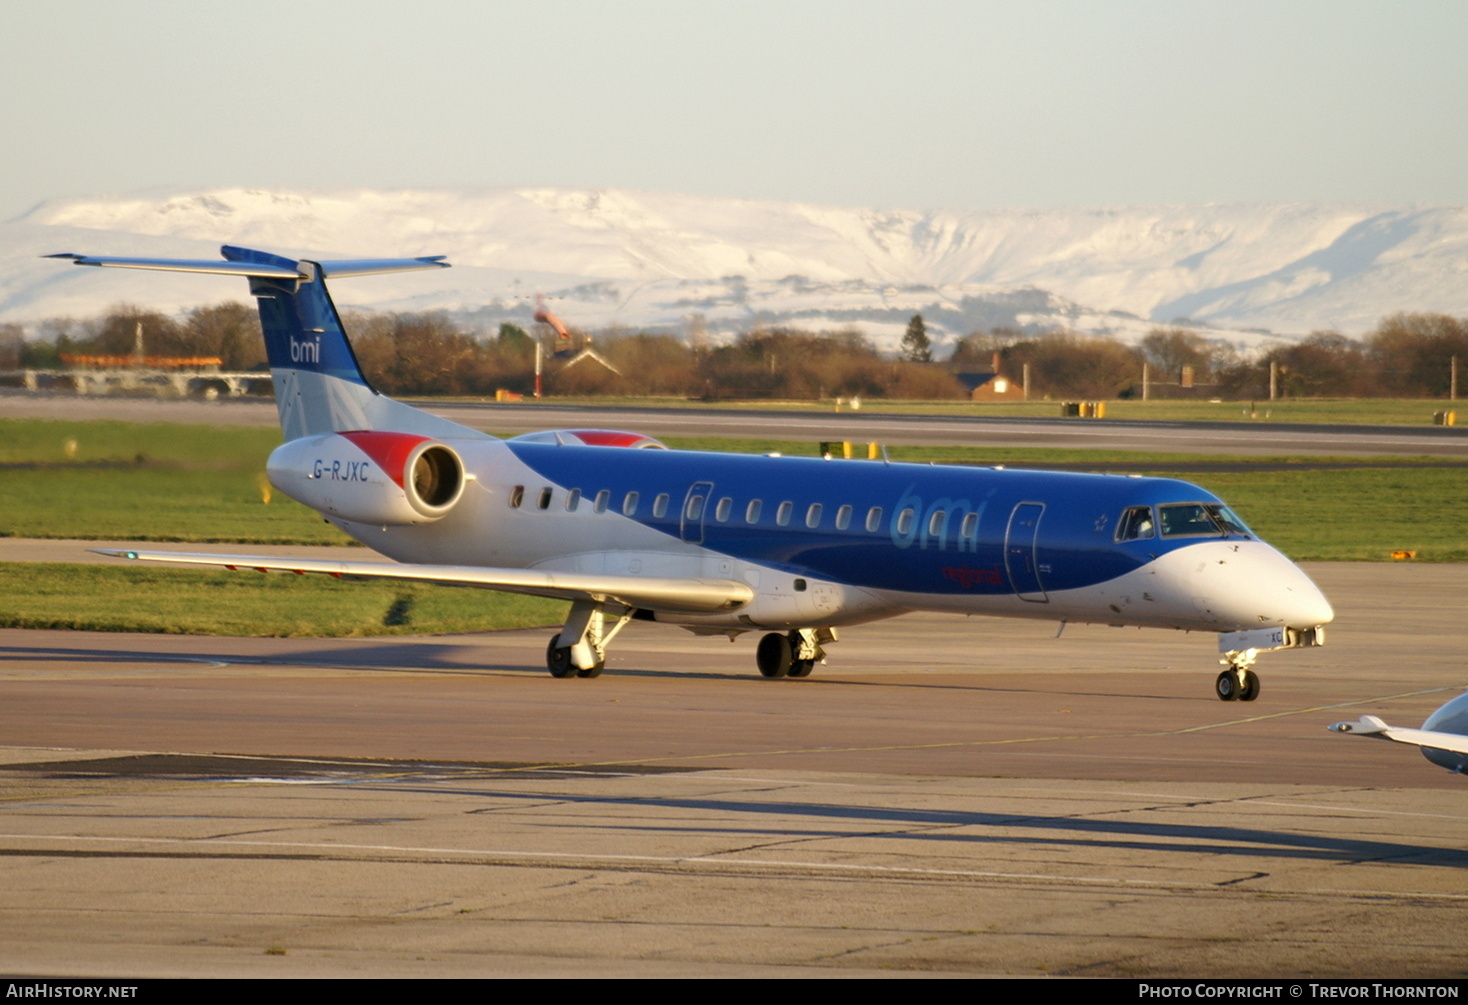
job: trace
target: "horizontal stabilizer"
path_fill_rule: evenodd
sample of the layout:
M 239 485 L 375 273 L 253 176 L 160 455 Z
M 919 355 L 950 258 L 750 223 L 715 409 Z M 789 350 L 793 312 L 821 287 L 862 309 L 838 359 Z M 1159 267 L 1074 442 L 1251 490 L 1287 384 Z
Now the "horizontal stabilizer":
M 444 259 L 448 256 L 429 256 L 420 258 L 404 259 L 376 259 L 345 261 L 325 261 L 317 263 L 325 276 L 329 278 L 345 277 L 424 270 L 451 267 Z
M 79 265 L 140 269 L 147 270 L 212 274 L 297 280 L 303 277 L 298 270 L 279 265 L 212 260 L 158 259 L 94 256 L 89 256 L 70 253 L 62 253 L 42 257 L 68 259 Z
M 312 274 L 310 269 L 284 264 L 243 260 L 207 260 L 161 259 L 81 255 L 73 253 L 60 253 L 42 257 L 68 259 L 79 265 L 293 280 L 308 280 Z M 334 278 L 425 270 L 451 267 L 443 255 L 397 259 L 372 259 L 316 262 L 323 277 Z M 225 252 L 240 250 L 226 247 Z
M 266 571 L 327 574 L 338 578 L 384 578 L 483 588 L 560 599 L 618 603 L 630 607 L 685 613 L 709 613 L 741 607 L 753 599 L 753 590 L 745 583 L 731 580 L 695 579 L 580 574 L 537 570 L 268 558 L 258 556 L 152 552 L 93 549 L 98 554 L 127 559 Z

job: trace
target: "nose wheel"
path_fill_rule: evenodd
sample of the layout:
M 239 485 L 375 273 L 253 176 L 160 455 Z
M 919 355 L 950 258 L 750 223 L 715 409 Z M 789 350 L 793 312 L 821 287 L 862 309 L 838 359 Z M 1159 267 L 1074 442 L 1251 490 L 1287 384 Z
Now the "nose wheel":
M 1219 674 L 1216 680 L 1216 694 L 1219 699 L 1225 701 L 1253 701 L 1258 697 L 1260 686 L 1258 675 L 1244 667 L 1230 667 Z

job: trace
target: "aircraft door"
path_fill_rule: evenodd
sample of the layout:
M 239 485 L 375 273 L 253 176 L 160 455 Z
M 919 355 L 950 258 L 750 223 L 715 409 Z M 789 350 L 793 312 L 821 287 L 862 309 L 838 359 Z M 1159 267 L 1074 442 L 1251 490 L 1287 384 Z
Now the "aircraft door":
M 705 520 L 711 501 L 714 483 L 706 481 L 693 483 L 687 493 L 680 516 L 680 535 L 683 541 L 696 544 L 703 544 Z
M 1048 597 L 1040 580 L 1037 554 L 1038 530 L 1045 506 L 1040 503 L 1024 502 L 1017 505 L 1012 512 L 1006 532 L 1005 553 L 1006 568 L 1013 590 L 1022 600 L 1040 603 L 1048 603 Z

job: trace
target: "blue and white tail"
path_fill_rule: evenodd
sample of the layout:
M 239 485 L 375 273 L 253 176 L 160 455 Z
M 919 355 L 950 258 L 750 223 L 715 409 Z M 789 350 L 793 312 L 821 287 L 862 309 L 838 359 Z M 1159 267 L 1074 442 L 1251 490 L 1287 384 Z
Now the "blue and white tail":
M 424 258 L 317 262 L 291 259 L 251 249 L 223 246 L 224 261 L 122 258 L 69 254 L 51 255 L 83 265 L 245 276 L 257 301 L 284 439 L 288 440 L 328 432 L 382 430 L 450 438 L 481 437 L 485 435 L 392 400 L 374 390 L 362 374 L 324 281 L 332 278 L 449 267 L 441 256 Z

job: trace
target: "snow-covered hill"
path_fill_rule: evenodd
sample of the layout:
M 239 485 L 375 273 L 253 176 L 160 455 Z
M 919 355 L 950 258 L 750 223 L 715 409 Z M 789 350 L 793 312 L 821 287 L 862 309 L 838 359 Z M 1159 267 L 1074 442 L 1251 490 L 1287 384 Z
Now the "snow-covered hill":
M 699 314 L 715 334 L 765 322 L 820 328 L 852 323 L 885 341 L 896 339 L 910 314 L 921 310 L 939 341 L 992 325 L 1064 326 L 1136 339 L 1153 325 L 1183 318 L 1238 341 L 1256 342 L 1264 331 L 1292 336 L 1327 327 L 1358 335 L 1395 310 L 1424 310 L 1468 315 L 1468 208 L 1321 204 L 1188 206 L 1089 210 L 920 211 L 862 209 L 607 190 L 555 189 L 352 191 L 221 190 L 62 200 L 46 204 L 0 228 L 0 321 L 91 314 L 122 300 L 172 311 L 221 299 L 244 299 L 237 279 L 79 270 L 34 257 L 56 251 L 213 258 L 223 242 L 326 258 L 447 254 L 455 267 L 440 274 L 355 280 L 335 287 L 340 303 L 384 310 L 444 309 L 469 315 L 489 328 L 505 318 L 528 318 L 537 292 L 558 299 L 554 308 L 575 326 L 684 328 Z

